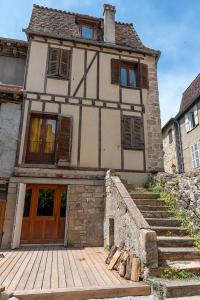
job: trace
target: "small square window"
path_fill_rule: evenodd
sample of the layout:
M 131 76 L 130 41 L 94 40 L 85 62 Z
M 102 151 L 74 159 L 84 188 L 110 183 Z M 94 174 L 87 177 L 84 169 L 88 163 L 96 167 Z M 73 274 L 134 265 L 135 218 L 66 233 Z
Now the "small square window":
M 93 28 L 89 26 L 83 25 L 82 28 L 82 37 L 85 38 L 89 39 L 93 39 L 94 34 L 94 30 Z

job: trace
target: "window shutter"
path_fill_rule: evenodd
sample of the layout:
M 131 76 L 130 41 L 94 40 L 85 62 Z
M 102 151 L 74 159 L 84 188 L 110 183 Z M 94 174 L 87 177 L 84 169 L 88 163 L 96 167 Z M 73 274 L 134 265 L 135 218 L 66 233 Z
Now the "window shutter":
M 61 49 L 60 64 L 60 69 L 59 73 L 60 73 L 59 75 L 67 79 L 69 79 L 70 62 L 71 52 L 69 50 Z
M 185 120 L 186 132 L 189 132 L 190 131 L 190 127 L 188 114 L 185 115 Z
M 53 75 L 58 75 L 59 69 L 59 61 L 60 49 L 58 48 L 54 48 L 50 47 L 49 49 L 49 53 L 48 70 L 48 75 L 55 76 Z
M 71 153 L 72 137 L 72 117 L 62 117 L 61 115 L 60 119 L 59 134 L 58 154 L 58 164 L 61 165 L 69 165 L 71 157 Z
M 148 65 L 146 64 L 142 64 L 141 62 L 141 87 L 147 89 L 149 88 L 148 75 Z
M 123 147 L 128 148 L 130 148 L 132 143 L 132 126 L 131 117 L 123 117 Z
M 134 117 L 133 119 L 132 117 L 133 127 L 133 131 L 132 135 L 133 147 L 136 149 L 144 149 L 144 139 L 143 126 L 143 122 L 142 118 L 140 118 Z
M 119 84 L 120 80 L 120 61 L 115 59 L 111 59 L 111 83 L 114 84 Z
M 198 125 L 199 123 L 198 118 L 198 114 L 197 105 L 195 105 L 194 108 L 194 113 L 195 125 Z

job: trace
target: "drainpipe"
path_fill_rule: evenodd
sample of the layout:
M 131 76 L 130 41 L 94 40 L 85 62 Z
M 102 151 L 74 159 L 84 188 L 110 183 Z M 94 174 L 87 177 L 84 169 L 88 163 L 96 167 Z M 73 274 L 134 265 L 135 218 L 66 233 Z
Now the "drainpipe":
M 175 125 L 176 124 L 175 128 L 176 144 L 176 150 L 178 161 L 178 171 L 179 173 L 183 173 L 184 171 L 184 165 L 183 154 L 182 143 L 180 127 L 180 123 L 176 120 L 174 120 Z

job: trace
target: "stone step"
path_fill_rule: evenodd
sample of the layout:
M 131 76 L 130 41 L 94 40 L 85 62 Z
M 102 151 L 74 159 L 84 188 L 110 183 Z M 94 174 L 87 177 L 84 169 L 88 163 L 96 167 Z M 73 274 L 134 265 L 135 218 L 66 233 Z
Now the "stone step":
M 187 260 L 200 259 L 200 250 L 194 247 L 158 247 L 158 254 L 159 260 L 181 260 Z
M 194 240 L 190 237 L 175 237 L 159 236 L 158 238 L 157 236 L 158 246 L 161 247 L 193 247 L 194 245 Z
M 130 196 L 131 195 L 133 199 L 155 199 L 160 198 L 160 194 L 158 193 L 144 193 L 130 192 Z
M 142 205 L 157 206 L 166 206 L 166 204 L 164 200 L 160 199 L 133 199 L 136 205 Z
M 138 208 L 141 212 L 146 211 L 168 211 L 169 207 L 168 209 L 168 206 L 159 206 L 143 205 L 137 205 Z
M 174 213 L 170 211 L 142 211 L 142 213 L 145 219 L 146 218 L 169 218 L 174 216 Z
M 200 295 L 200 281 L 198 280 L 164 280 L 163 279 L 162 284 L 164 291 L 164 296 L 167 300 L 167 298 L 186 297 L 195 296 Z M 188 300 L 190 299 L 189 297 Z
M 200 260 L 185 260 L 183 261 L 171 261 L 163 262 L 162 266 L 161 264 L 157 269 L 150 269 L 150 276 L 158 276 L 156 277 L 162 276 L 164 271 L 170 269 L 168 268 L 173 268 L 183 270 L 187 272 L 192 273 L 199 276 L 200 274 Z
M 150 226 L 157 226 L 174 227 L 179 226 L 181 225 L 180 221 L 176 219 L 172 219 L 158 218 L 146 218 L 146 220 Z
M 180 227 L 174 227 L 158 226 L 151 226 L 151 229 L 155 231 L 156 231 L 157 235 L 160 236 L 188 236 L 188 230 L 184 228 Z

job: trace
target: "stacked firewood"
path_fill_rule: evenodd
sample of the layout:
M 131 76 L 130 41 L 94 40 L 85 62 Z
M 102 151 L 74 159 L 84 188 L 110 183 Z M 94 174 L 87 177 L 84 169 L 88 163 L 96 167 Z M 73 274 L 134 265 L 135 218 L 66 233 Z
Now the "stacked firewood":
M 122 244 L 118 247 L 113 245 L 105 261 L 108 266 L 109 271 L 110 270 L 115 270 L 118 272 L 120 276 L 126 278 L 124 279 L 135 281 L 135 282 L 139 281 L 140 273 L 140 260 L 133 251 L 129 251 L 125 248 L 124 244 Z

